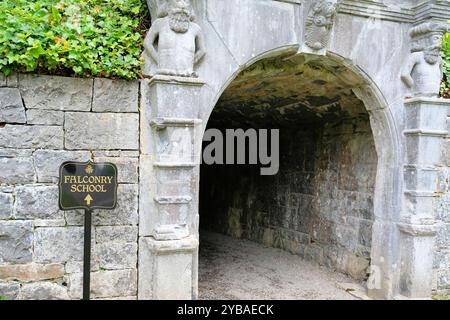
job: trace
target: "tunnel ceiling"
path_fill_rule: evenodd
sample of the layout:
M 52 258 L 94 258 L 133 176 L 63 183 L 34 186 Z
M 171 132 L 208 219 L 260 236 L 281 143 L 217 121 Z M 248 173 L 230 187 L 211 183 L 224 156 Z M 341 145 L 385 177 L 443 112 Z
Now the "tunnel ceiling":
M 302 56 L 296 58 L 280 57 L 261 60 L 242 72 L 230 85 L 224 92 L 213 111 L 208 125 L 220 127 L 275 127 L 281 125 L 335 121 L 342 118 L 360 116 L 367 117 L 367 113 L 362 102 L 350 90 L 361 85 L 360 79 L 350 70 L 326 57 L 316 58 L 309 60 Z

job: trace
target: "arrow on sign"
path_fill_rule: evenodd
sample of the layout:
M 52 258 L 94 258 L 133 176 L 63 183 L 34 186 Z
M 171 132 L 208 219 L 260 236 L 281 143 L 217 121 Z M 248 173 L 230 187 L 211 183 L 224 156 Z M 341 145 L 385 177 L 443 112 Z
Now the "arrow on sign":
M 88 206 L 90 206 L 91 202 L 93 199 L 89 193 L 85 198 L 84 200 L 85 200 Z

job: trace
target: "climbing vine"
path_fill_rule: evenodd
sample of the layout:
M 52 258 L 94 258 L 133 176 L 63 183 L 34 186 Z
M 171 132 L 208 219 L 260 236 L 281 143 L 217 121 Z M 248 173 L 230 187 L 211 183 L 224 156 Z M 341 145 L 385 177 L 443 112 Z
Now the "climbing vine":
M 129 79 L 138 77 L 141 64 L 140 56 L 142 51 L 142 38 L 149 26 L 149 17 L 145 0 L 1 0 L 0 5 L 0 72 L 7 75 L 13 72 L 33 72 L 88 77 L 93 76 L 125 78 Z
M 441 88 L 441 95 L 446 98 L 450 98 L 450 33 L 444 36 L 443 45 L 443 59 L 444 79 Z

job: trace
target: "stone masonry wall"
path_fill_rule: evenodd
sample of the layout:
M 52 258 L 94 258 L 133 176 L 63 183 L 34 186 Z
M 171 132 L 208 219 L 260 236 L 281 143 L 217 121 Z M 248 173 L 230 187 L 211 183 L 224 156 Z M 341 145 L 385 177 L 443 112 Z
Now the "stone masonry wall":
M 448 136 L 444 145 L 442 160 L 443 169 L 441 178 L 439 180 L 441 193 L 436 202 L 437 204 L 437 220 L 441 223 L 436 237 L 433 266 L 433 290 L 438 294 L 450 294 L 450 194 L 449 190 L 450 184 L 450 136 Z M 448 129 L 450 130 L 450 116 L 447 120 Z
M 93 298 L 135 298 L 137 293 L 138 179 L 139 145 L 139 82 L 102 79 L 83 79 L 38 75 L 16 75 L 0 79 L 0 297 L 11 299 L 80 299 L 82 291 L 83 211 L 59 211 L 58 206 L 58 167 L 65 161 L 108 161 L 117 164 L 119 171 L 118 207 L 111 211 L 95 210 L 93 214 L 91 289 Z
M 358 279 L 365 279 L 370 260 L 373 216 L 373 196 L 377 164 L 377 157 L 369 122 L 367 117 L 362 117 L 296 128 L 280 128 L 280 172 L 275 176 L 259 176 L 259 166 L 202 166 L 201 176 L 200 219 L 201 227 L 221 232 L 237 238 L 245 238 L 283 249 L 350 275 Z

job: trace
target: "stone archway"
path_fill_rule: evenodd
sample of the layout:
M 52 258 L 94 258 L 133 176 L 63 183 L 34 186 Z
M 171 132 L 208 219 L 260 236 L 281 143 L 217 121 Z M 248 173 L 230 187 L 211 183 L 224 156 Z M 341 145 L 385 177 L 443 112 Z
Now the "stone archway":
M 291 50 L 284 48 L 253 59 L 248 68 L 240 72 L 232 81 L 228 81 L 215 107 L 218 111 L 209 118 L 210 124 L 225 129 L 228 119 L 237 122 L 230 128 L 241 125 L 248 128 L 255 124 L 258 128 L 269 128 L 278 125 L 296 126 L 296 122 L 322 124 L 330 123 L 353 126 L 353 130 L 369 129 L 369 144 L 373 143 L 373 154 L 375 165 L 360 169 L 361 178 L 365 169 L 374 171 L 370 182 L 357 183 L 346 189 L 359 188 L 365 183 L 373 184 L 366 193 L 370 193 L 369 217 L 350 217 L 356 213 L 352 213 L 346 218 L 353 224 L 363 224 L 350 231 L 360 233 L 353 236 L 345 235 L 348 225 L 336 223 L 336 219 L 347 219 L 334 212 L 328 213 L 335 216 L 326 218 L 318 214 L 315 221 L 309 221 L 308 227 L 300 226 L 291 234 L 266 226 L 265 230 L 243 230 L 239 223 L 239 208 L 232 209 L 223 217 L 214 216 L 213 221 L 221 226 L 215 230 L 250 239 L 287 250 L 305 256 L 305 249 L 310 255 L 319 254 L 321 263 L 350 274 L 359 279 L 364 278 L 367 265 L 371 260 L 370 277 L 368 284 L 371 294 L 384 296 L 389 288 L 383 287 L 385 279 L 394 277 L 395 271 L 390 268 L 389 259 L 395 259 L 396 250 L 392 250 L 391 238 L 386 229 L 392 229 L 391 222 L 396 220 L 397 211 L 392 210 L 400 201 L 394 193 L 389 200 L 384 190 L 398 188 L 395 174 L 397 157 L 395 150 L 396 140 L 395 135 L 392 131 L 392 119 L 376 88 L 358 68 L 347 65 L 343 59 L 330 53 L 326 57 L 292 54 Z M 291 240 L 297 235 L 306 236 L 309 243 L 322 240 L 313 239 L 326 236 L 331 231 L 337 238 L 327 240 L 337 245 L 326 246 L 317 250 L 318 245 L 308 246 L 304 242 L 295 244 Z M 346 156 L 354 159 L 355 163 L 344 164 L 339 169 L 347 166 L 352 167 L 371 152 L 370 148 L 357 149 Z M 211 172 L 219 175 L 211 180 L 225 181 L 226 177 L 240 172 L 224 169 L 226 173 L 221 177 L 218 170 Z M 313 202 L 334 202 L 334 207 L 317 211 L 337 210 L 336 201 L 328 199 L 313 199 Z M 269 219 L 269 217 L 252 216 L 247 212 L 247 220 Z M 353 245 L 353 252 L 343 249 L 346 245 L 342 241 L 347 241 L 347 248 Z M 356 128 L 356 123 L 350 124 L 359 117 L 361 128 Z M 253 113 L 256 118 L 246 118 L 247 113 Z M 202 203 L 200 203 L 200 220 L 202 221 Z M 275 109 L 269 106 L 277 99 Z M 231 183 L 226 189 L 236 190 Z M 358 159 L 358 153 L 362 151 L 366 153 Z M 318 186 L 316 193 L 326 190 Z M 345 197 L 341 193 L 339 201 L 345 201 Z M 287 213 L 289 219 L 298 219 L 300 216 L 290 217 Z M 219 204 L 218 211 L 232 208 L 221 208 Z M 297 205 L 301 206 L 302 200 L 297 200 Z M 239 225 L 234 231 L 231 225 Z M 222 194 L 221 201 L 228 196 Z M 340 178 L 345 180 L 345 172 Z M 268 208 L 258 209 L 267 212 Z M 356 140 L 348 143 L 358 144 Z M 359 237 L 363 244 L 357 242 Z M 357 194 L 350 191 L 353 197 Z M 304 231 L 309 227 L 311 232 Z M 341 231 L 335 230 L 336 225 Z M 328 225 L 323 223 L 324 218 Z
M 262 59 L 283 56 L 299 64 L 323 58 L 345 72 L 342 81 L 350 83 L 351 91 L 364 105 L 369 117 L 378 161 L 374 193 L 370 276 L 368 280 L 369 296 L 380 298 L 408 297 L 421 298 L 430 297 L 434 239 L 438 225 L 435 216 L 434 198 L 439 196 L 438 182 L 443 138 L 449 135 L 446 126 L 447 103 L 436 97 L 441 72 L 424 58 L 430 48 L 436 48 L 440 36 L 447 29 L 445 7 L 432 1 L 416 6 L 407 0 L 399 1 L 399 6 L 387 7 L 382 3 L 374 2 L 375 10 L 361 6 L 358 2 L 327 0 L 282 1 L 230 0 L 169 1 L 147 0 L 154 22 L 145 42 L 145 64 L 142 75 L 149 77 L 141 81 L 140 150 L 139 295 L 140 299 L 197 298 L 198 286 L 199 174 L 202 137 L 212 110 L 225 90 L 241 71 Z M 165 3 L 172 7 L 183 7 L 190 18 L 182 30 L 171 24 Z M 424 86 L 424 79 L 432 79 L 432 87 Z M 312 23 L 326 19 L 326 27 Z M 421 67 L 418 73 L 412 66 L 419 63 Z M 158 45 L 163 38 L 163 46 Z

